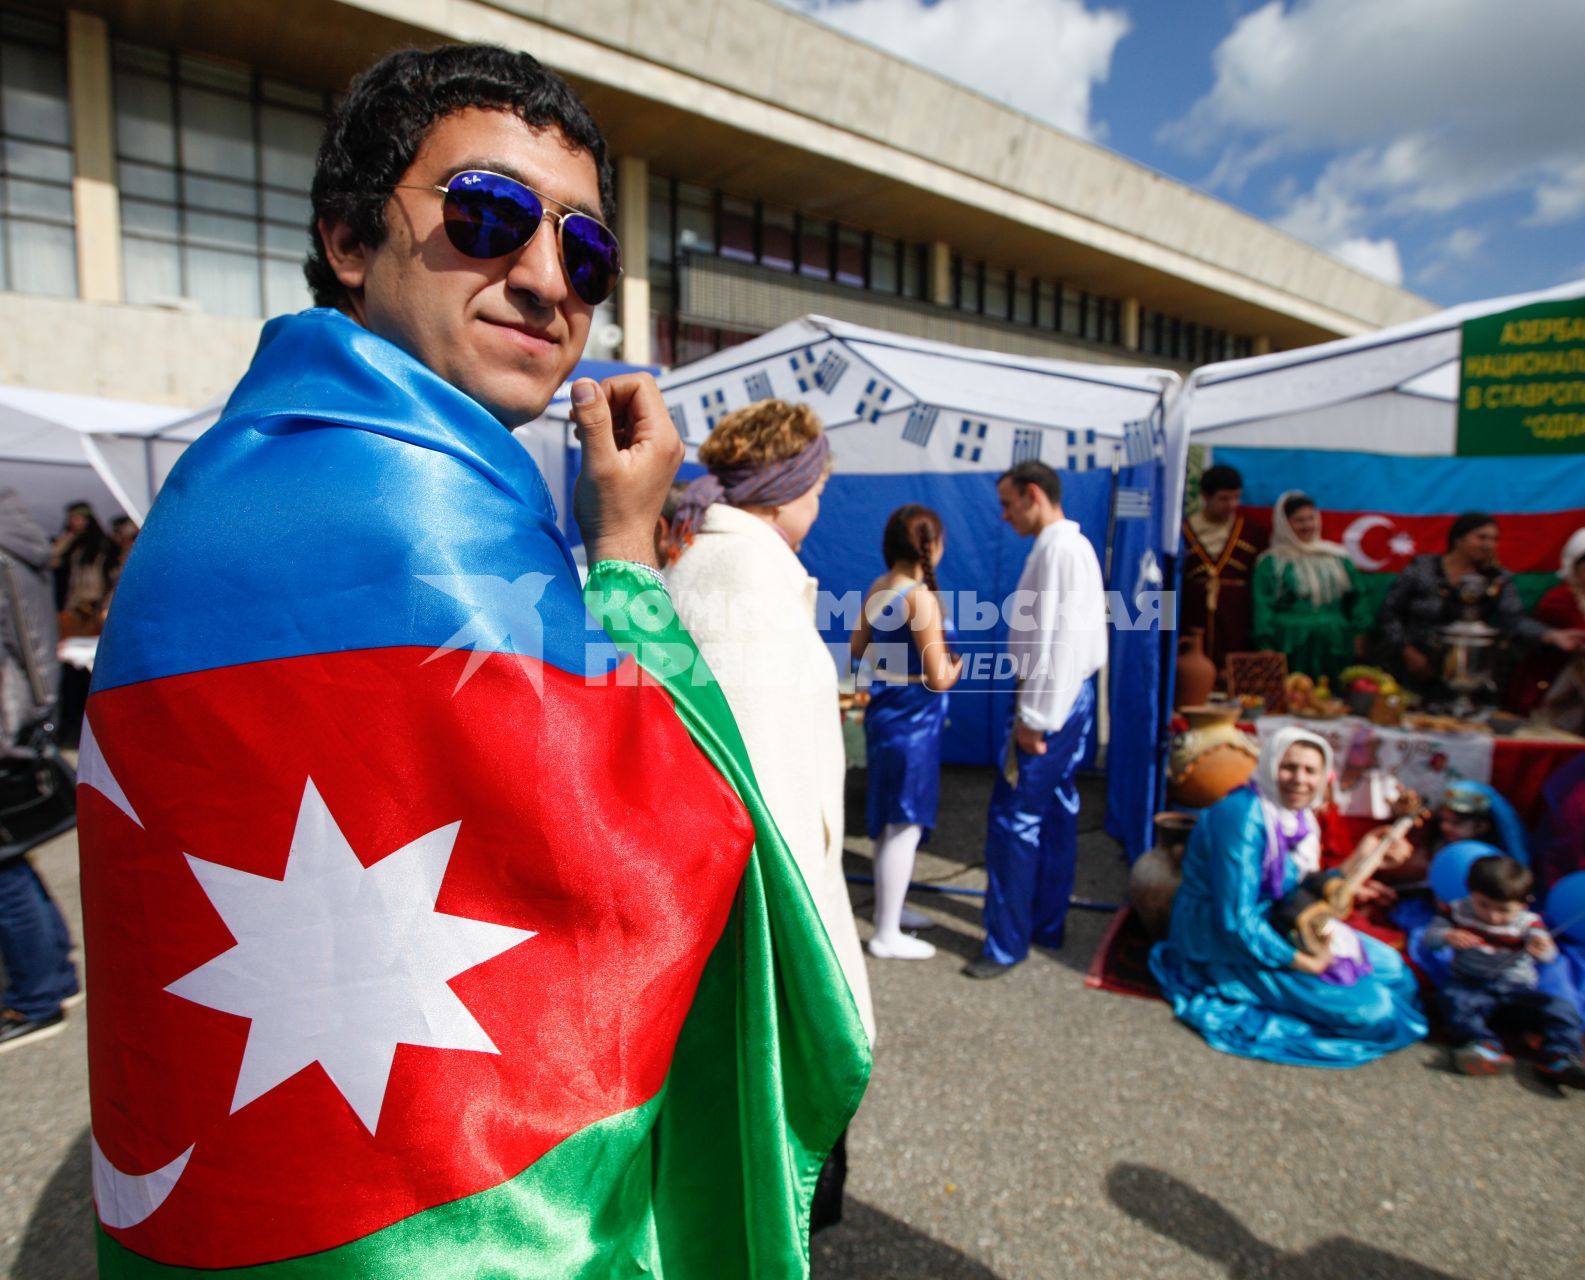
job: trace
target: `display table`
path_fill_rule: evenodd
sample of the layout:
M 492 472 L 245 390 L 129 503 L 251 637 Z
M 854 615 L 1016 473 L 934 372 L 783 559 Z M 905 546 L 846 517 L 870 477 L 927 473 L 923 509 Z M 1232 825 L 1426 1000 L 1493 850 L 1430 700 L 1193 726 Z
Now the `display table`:
M 1523 822 L 1531 825 L 1541 816 L 1541 789 L 1554 771 L 1585 748 L 1585 739 L 1544 731 L 1523 731 L 1516 737 L 1500 737 L 1478 732 L 1443 732 L 1383 726 L 1355 716 L 1322 719 L 1264 715 L 1254 722 L 1255 733 L 1263 740 L 1284 726 L 1294 725 L 1316 733 L 1332 746 L 1337 774 L 1337 801 L 1340 813 L 1349 818 L 1385 821 L 1390 815 L 1389 803 L 1399 787 L 1413 788 L 1433 808 L 1448 785 L 1461 780 L 1489 783 L 1514 806 Z

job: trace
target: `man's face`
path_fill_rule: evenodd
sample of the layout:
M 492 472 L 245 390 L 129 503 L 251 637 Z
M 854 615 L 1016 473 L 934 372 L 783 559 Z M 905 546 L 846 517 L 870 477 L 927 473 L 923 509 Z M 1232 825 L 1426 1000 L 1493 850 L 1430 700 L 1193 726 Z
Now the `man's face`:
M 1033 495 L 1036 486 L 1026 485 L 1021 489 L 1009 478 L 1001 478 L 997 484 L 997 493 L 1001 511 L 1001 518 L 1022 537 L 1038 531 L 1038 504 Z
M 558 128 L 534 129 L 509 112 L 470 108 L 440 119 L 431 129 L 386 207 L 387 237 L 376 249 L 356 245 L 347 256 L 332 252 L 332 264 L 349 293 L 350 311 L 368 329 L 401 347 L 508 425 L 538 417 L 579 359 L 588 336 L 593 308 L 571 291 L 551 218 L 544 220 L 527 246 L 491 261 L 467 257 L 452 246 L 443 228 L 441 192 L 410 188 L 442 186 L 459 171 L 479 168 L 517 179 L 545 197 L 601 217 L 598 174 L 589 152 L 569 150 Z M 329 251 L 333 236 L 321 230 Z
M 1241 501 L 1242 491 L 1236 488 L 1219 490 L 1203 497 L 1202 512 L 1206 519 L 1212 523 L 1219 524 L 1228 522 L 1237 515 Z

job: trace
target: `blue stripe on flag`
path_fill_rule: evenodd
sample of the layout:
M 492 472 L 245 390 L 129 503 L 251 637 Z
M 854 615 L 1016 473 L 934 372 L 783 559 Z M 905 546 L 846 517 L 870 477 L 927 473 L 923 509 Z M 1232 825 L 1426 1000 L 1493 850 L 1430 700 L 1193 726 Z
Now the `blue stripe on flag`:
M 1214 463 L 1233 465 L 1243 475 L 1245 504 L 1267 507 L 1286 489 L 1300 487 L 1325 510 L 1394 512 L 1406 515 L 1440 515 L 1472 510 L 1517 514 L 1557 511 L 1585 505 L 1585 455 L 1516 457 L 1443 458 L 1319 450 L 1216 447 L 1212 450 Z

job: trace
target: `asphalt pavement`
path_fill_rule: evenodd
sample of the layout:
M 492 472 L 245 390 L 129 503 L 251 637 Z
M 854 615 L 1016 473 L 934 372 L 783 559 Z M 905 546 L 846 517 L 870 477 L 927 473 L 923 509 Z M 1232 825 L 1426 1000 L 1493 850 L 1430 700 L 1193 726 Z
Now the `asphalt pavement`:
M 1421 1044 L 1355 1071 L 1278 1067 L 1217 1054 L 1173 1019 L 1166 1004 L 1085 989 L 1083 975 L 1110 917 L 1075 910 L 1062 952 L 1040 952 L 1005 978 L 975 983 L 957 971 L 979 949 L 978 900 L 920 893 L 911 902 L 937 919 L 932 961 L 869 961 L 879 1024 L 874 1081 L 848 1139 L 851 1166 L 845 1221 L 816 1238 L 815 1276 L 876 1280 L 1041 1280 L 1059 1277 L 1198 1277 L 1425 1280 L 1441 1277 L 1578 1280 L 1585 1272 L 1585 1094 L 1560 1094 L 1532 1077 L 1474 1081 L 1447 1072 L 1440 1048 Z M 94 1275 L 84 1022 L 79 1008 L 62 1036 L 0 1056 L 5 1151 L 0 1163 L 0 1272 L 22 1280 L 73 1280 Z M 991 775 L 986 769 L 946 769 L 941 824 L 920 859 L 919 879 L 981 889 L 981 843 Z M 1086 781 L 1078 894 L 1107 902 L 1122 898 L 1126 877 L 1114 843 L 1099 832 L 1103 786 Z M 39 850 L 36 861 L 77 929 L 76 841 L 70 834 Z M 850 774 L 849 870 L 869 873 L 868 843 L 861 835 L 863 773 Z M 853 898 L 866 936 L 870 890 L 855 884 Z

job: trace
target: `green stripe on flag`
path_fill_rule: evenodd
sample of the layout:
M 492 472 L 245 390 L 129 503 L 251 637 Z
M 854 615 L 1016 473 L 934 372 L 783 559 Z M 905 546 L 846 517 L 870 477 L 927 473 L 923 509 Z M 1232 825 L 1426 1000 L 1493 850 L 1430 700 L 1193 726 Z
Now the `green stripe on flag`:
M 1559 580 L 1554 573 L 1539 572 L 1535 573 L 1517 573 L 1513 575 L 1513 581 L 1527 612 L 1533 612 L 1535 605 L 1546 591 L 1557 584 Z M 1371 614 L 1379 616 L 1382 602 L 1399 575 L 1390 573 L 1360 573 L 1360 578 Z
M 98 1231 L 99 1280 L 342 1280 L 346 1277 L 439 1280 L 473 1280 L 485 1276 L 531 1277 L 535 1280 L 602 1280 L 606 1277 L 661 1274 L 650 1206 L 652 1171 L 650 1134 L 663 1094 L 648 1103 L 591 1125 L 563 1141 L 515 1178 L 483 1192 L 424 1211 L 346 1245 L 297 1258 L 239 1268 L 199 1269 L 166 1265 L 139 1256 Z
M 659 601 L 650 575 L 620 562 L 602 562 L 591 571 L 584 597 L 614 642 L 665 685 L 682 720 L 705 754 L 736 790 L 756 826 L 756 844 L 730 922 L 708 963 L 679 1042 L 656 1132 L 655 1218 L 667 1280 L 719 1280 L 723 1277 L 800 1277 L 808 1274 L 808 1209 L 820 1166 L 856 1110 L 869 1077 L 870 1049 L 852 997 L 805 883 L 761 796 L 731 710 L 686 630 Z

